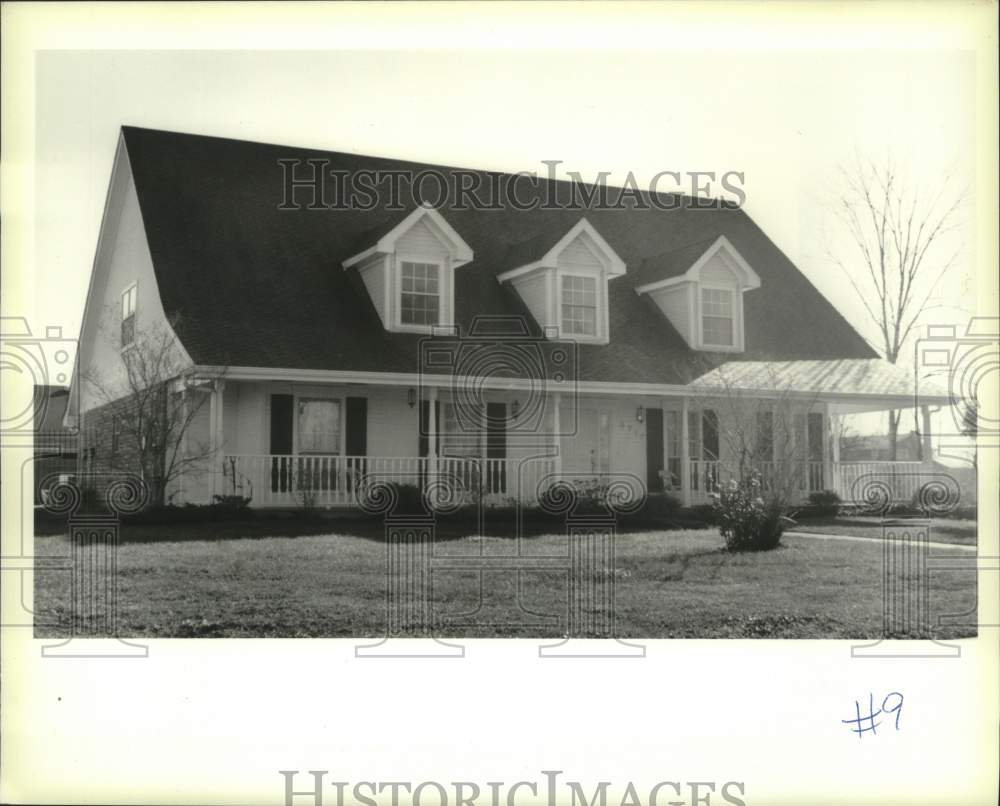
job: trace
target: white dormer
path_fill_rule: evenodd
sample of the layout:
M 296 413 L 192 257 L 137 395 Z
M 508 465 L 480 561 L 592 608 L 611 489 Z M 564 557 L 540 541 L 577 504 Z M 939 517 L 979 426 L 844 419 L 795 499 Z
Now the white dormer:
M 547 338 L 562 338 L 591 343 L 607 343 L 609 339 L 608 284 L 610 279 L 625 273 L 625 264 L 590 223 L 583 217 L 553 246 L 535 259 L 500 274 L 497 278 L 502 282 L 509 282 L 521 297 Z
M 745 348 L 743 305 L 743 293 L 761 286 L 760 278 L 728 240 L 721 235 L 682 275 L 636 287 L 636 294 L 648 294 L 692 349 L 727 352 L 742 352 Z
M 437 210 L 425 204 L 417 208 L 370 247 L 344 261 L 342 265 L 345 270 L 356 266 L 385 328 L 392 331 L 430 333 L 436 328 L 454 328 L 454 270 L 474 259 L 472 250 Z

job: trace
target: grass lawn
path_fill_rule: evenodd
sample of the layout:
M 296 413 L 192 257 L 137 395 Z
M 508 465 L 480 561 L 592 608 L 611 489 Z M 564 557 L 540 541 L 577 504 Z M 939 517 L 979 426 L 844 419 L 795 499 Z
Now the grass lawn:
M 319 637 L 380 636 L 385 630 L 386 552 L 379 523 L 367 527 L 327 521 L 315 524 L 207 524 L 133 528 L 118 550 L 118 633 L 125 637 Z M 786 537 L 778 550 L 757 554 L 730 554 L 720 550 L 721 539 L 713 529 L 631 532 L 617 535 L 615 571 L 617 635 L 640 638 L 678 637 L 877 638 L 882 632 L 881 545 L 877 543 Z M 542 534 L 522 538 L 469 536 L 456 529 L 435 542 L 431 602 L 435 634 L 445 636 L 560 636 L 566 633 L 568 590 L 565 570 L 541 567 L 541 559 L 520 574 L 499 565 L 515 562 L 519 545 L 522 556 L 567 555 L 566 535 Z M 36 637 L 66 636 L 71 576 L 65 571 L 38 571 L 35 575 Z M 966 613 L 976 607 L 975 573 L 949 571 L 932 574 L 929 598 L 933 622 L 941 615 Z M 65 535 L 37 536 L 37 554 L 68 554 Z M 975 627 L 936 627 L 936 637 L 974 636 Z M 492 558 L 487 570 L 460 566 L 482 556 Z M 951 619 L 951 623 L 975 621 L 971 617 Z
M 871 538 L 881 540 L 883 533 L 881 520 L 876 517 L 853 516 L 849 517 L 802 519 L 793 530 L 818 534 L 832 534 Z M 977 545 L 977 521 L 971 520 L 935 518 L 931 520 L 930 540 L 934 542 L 973 546 Z

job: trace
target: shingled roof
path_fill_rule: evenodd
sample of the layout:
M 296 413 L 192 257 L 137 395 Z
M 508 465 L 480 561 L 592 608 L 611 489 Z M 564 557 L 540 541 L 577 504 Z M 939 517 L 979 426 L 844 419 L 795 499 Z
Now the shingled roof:
M 122 129 L 164 310 L 177 321 L 177 333 L 195 363 L 207 365 L 398 372 L 418 369 L 418 335 L 387 332 L 355 272 L 342 270 L 341 263 L 407 215 L 397 210 L 279 209 L 283 191 L 282 159 L 326 159 L 333 170 L 438 170 L 446 173 L 458 169 L 348 154 L 128 127 Z M 523 316 L 535 327 L 518 295 L 495 278 L 512 267 L 512 255 L 530 255 L 561 238 L 584 215 L 626 263 L 627 274 L 609 281 L 610 344 L 579 346 L 579 379 L 588 381 L 678 383 L 689 381 L 697 357 L 653 303 L 633 292 L 636 286 L 684 271 L 683 258 L 724 234 L 761 277 L 762 288 L 745 293 L 746 353 L 718 355 L 720 361 L 874 358 L 874 351 L 741 209 L 694 209 L 690 199 L 678 197 L 678 209 L 459 209 L 443 206 L 439 211 L 475 252 L 474 261 L 455 271 L 455 321 L 467 334 L 476 315 Z M 519 184 L 519 198 L 544 197 L 554 189 L 542 178 L 535 189 Z M 477 171 L 485 185 L 505 175 Z M 557 182 L 556 192 L 568 190 L 568 183 Z

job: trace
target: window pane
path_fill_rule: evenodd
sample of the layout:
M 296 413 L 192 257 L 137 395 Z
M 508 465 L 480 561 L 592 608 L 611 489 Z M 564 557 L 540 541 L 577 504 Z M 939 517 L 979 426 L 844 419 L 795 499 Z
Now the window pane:
M 597 307 L 596 278 L 569 275 L 562 278 L 562 313 L 563 331 L 568 334 L 583 335 L 596 335 Z
M 441 410 L 442 416 L 441 454 L 445 456 L 466 457 L 480 457 L 482 453 L 482 433 L 481 426 L 483 421 L 482 410 L 477 407 L 467 406 L 460 412 L 456 410 L 456 406 L 451 403 L 444 403 Z
M 340 401 L 323 399 L 300 399 L 298 409 L 298 440 L 300 452 L 338 454 L 340 449 Z
M 702 310 L 703 340 L 705 344 L 721 346 L 734 346 L 734 299 L 732 290 L 704 288 L 701 290 Z
M 733 319 L 706 315 L 703 318 L 703 340 L 705 344 L 721 346 L 731 346 L 734 344 L 733 337 Z
M 431 263 L 421 263 L 405 261 L 401 266 L 401 320 L 403 324 L 428 325 L 438 324 L 440 309 L 439 286 L 439 265 Z

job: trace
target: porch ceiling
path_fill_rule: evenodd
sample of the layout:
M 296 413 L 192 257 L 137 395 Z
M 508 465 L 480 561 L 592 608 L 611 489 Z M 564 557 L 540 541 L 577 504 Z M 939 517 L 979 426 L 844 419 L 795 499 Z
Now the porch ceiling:
M 825 399 L 856 400 L 867 410 L 918 405 L 949 405 L 952 401 L 947 391 L 934 383 L 921 380 L 918 387 L 911 373 L 882 359 L 838 359 L 833 360 L 765 361 L 733 361 L 722 364 L 691 383 L 693 389 L 709 393 L 723 391 L 812 394 Z

